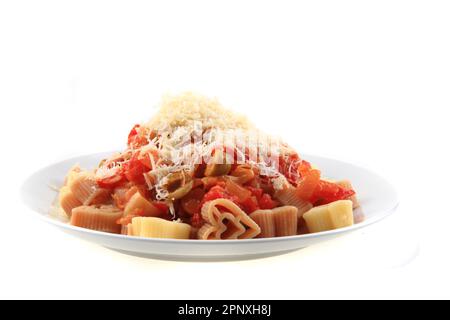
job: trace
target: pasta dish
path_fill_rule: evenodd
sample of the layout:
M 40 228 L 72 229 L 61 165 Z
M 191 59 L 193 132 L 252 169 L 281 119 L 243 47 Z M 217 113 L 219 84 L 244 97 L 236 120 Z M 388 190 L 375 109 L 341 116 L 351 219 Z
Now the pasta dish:
M 325 231 L 354 225 L 353 210 L 359 206 L 354 189 L 349 180 L 336 181 L 324 178 L 320 170 L 301 156 L 292 148 L 280 139 L 263 133 L 245 118 L 223 107 L 217 100 L 191 93 L 184 94 L 164 97 L 157 113 L 150 121 L 135 125 L 128 134 L 126 148 L 121 152 L 104 159 L 92 170 L 76 165 L 70 169 L 60 190 L 57 201 L 58 210 L 67 217 L 71 225 L 98 231 L 137 237 L 212 240 L 266 238 L 292 236 Z

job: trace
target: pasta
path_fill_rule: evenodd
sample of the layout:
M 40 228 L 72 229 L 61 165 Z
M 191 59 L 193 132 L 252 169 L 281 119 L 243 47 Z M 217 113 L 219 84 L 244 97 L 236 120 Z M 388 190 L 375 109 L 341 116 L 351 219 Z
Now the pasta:
M 129 226 L 128 234 L 135 236 L 145 237 L 150 238 L 162 238 L 185 239 L 189 239 L 191 230 L 191 226 L 187 224 L 172 221 L 168 221 L 163 219 L 150 217 L 136 217 L 132 219 L 131 227 Z
M 298 210 L 298 218 L 300 219 L 303 215 L 306 212 L 310 210 L 313 206 L 312 204 L 299 198 L 296 193 L 297 193 L 296 189 L 294 187 L 290 186 L 288 187 L 283 189 L 276 192 L 275 196 L 283 205 L 296 207 Z
M 69 170 L 57 198 L 60 209 L 69 217 L 71 225 L 100 231 L 140 237 L 206 240 L 219 240 L 282 237 L 329 230 L 348 226 L 356 222 L 351 211 L 360 206 L 354 189 L 348 179 L 336 182 L 323 178 L 320 170 L 304 159 L 289 145 L 260 131 L 244 117 L 223 108 L 217 100 L 190 93 L 185 93 L 177 96 L 168 96 L 163 99 L 159 112 L 148 122 L 134 125 L 128 135 L 126 146 L 123 151 L 102 160 L 97 167 L 90 171 L 76 165 Z
M 297 234 L 298 216 L 298 208 L 291 206 L 285 206 L 269 210 L 258 210 L 252 213 L 250 216 L 261 228 L 261 234 L 257 237 L 267 238 L 271 237 L 275 237 L 292 236 Z
M 123 214 L 122 211 L 110 205 L 106 205 L 98 207 L 94 206 L 80 206 L 72 210 L 71 220 L 70 221 L 72 225 L 84 228 L 100 231 L 112 233 L 121 233 L 121 225 L 117 224 L 117 220 L 121 218 Z
M 138 192 L 136 192 L 128 201 L 125 207 L 124 212 L 124 216 L 129 216 L 137 214 L 138 215 L 153 216 L 157 216 L 161 215 L 161 211 L 156 207 L 149 201 Z
M 268 238 L 277 237 L 276 228 L 274 217 L 272 210 L 258 210 L 249 215 L 259 226 L 261 230 L 261 233 L 256 237 L 261 238 Z
M 261 231 L 260 227 L 243 211 L 234 203 L 226 199 L 218 199 L 213 201 L 205 203 L 201 210 L 201 214 L 207 223 L 198 231 L 199 239 L 217 239 L 249 239 L 258 235 Z
M 352 202 L 349 200 L 341 200 L 329 204 L 313 208 L 303 215 L 306 222 L 308 228 L 310 232 L 318 232 L 336 229 L 345 227 L 353 225 L 353 221 Z
M 298 208 L 290 206 L 281 207 L 273 209 L 272 210 L 274 217 L 275 224 L 276 230 L 276 236 L 280 237 L 287 236 L 292 236 L 297 234 L 297 230 L 298 220 L 297 216 L 298 214 Z
M 59 195 L 59 203 L 61 207 L 64 211 L 68 217 L 70 217 L 72 213 L 72 209 L 80 206 L 83 204 L 74 196 L 69 187 L 65 186 L 61 188 Z
M 83 205 L 98 204 L 105 203 L 109 197 L 111 191 L 99 187 L 95 179 L 93 174 L 88 172 L 82 172 L 74 174 L 73 172 L 68 180 L 68 186 L 73 194 Z
M 67 174 L 64 181 L 64 186 L 72 185 L 71 184 L 72 182 L 74 177 L 76 177 L 78 173 L 79 173 L 82 171 L 80 167 L 77 165 L 76 165 L 72 167 Z

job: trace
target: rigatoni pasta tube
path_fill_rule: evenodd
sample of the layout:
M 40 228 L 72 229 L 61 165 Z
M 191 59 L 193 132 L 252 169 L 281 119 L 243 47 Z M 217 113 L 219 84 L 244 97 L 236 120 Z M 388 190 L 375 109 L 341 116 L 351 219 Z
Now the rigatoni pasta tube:
M 329 204 L 313 208 L 304 214 L 303 217 L 305 220 L 309 231 L 313 233 L 318 232 L 337 229 L 353 225 L 354 222 L 353 217 L 352 202 L 349 200 L 339 200 L 341 201 L 336 201 Z
M 70 184 L 68 184 L 72 192 L 77 199 L 84 204 L 87 205 L 87 202 L 90 198 L 97 188 L 97 184 L 93 175 L 93 174 L 86 172 L 80 172 L 70 178 Z
M 297 234 L 298 218 L 297 214 L 299 210 L 293 206 L 285 206 L 283 207 L 279 207 L 271 210 L 273 213 L 277 237 L 288 236 L 292 236 Z
M 105 205 L 100 207 L 92 206 L 81 206 L 74 209 L 73 208 L 70 222 L 72 225 L 84 228 L 100 231 L 112 233 L 121 233 L 121 225 L 116 223 L 123 215 L 122 211 L 110 205 Z
M 258 224 L 261 229 L 261 233 L 257 236 L 260 238 L 278 237 L 287 236 L 292 236 L 297 234 L 298 217 L 297 216 L 298 209 L 293 206 L 286 206 L 282 207 L 276 208 L 269 210 L 258 210 L 250 214 L 250 218 L 254 220 Z
M 73 194 L 68 186 L 63 186 L 65 187 L 62 187 L 59 193 L 59 203 L 61 207 L 69 218 L 70 218 L 73 209 L 82 205 L 82 204 Z
M 124 209 L 124 215 L 127 216 L 134 214 L 138 211 L 143 215 L 146 216 L 160 216 L 161 214 L 160 210 L 156 207 L 149 201 L 145 198 L 138 192 L 136 192 L 130 199 L 127 203 Z
M 256 222 L 260 228 L 261 229 L 261 233 L 256 237 L 258 238 L 267 238 L 276 237 L 276 229 L 275 225 L 274 216 L 272 212 L 272 210 L 257 210 L 249 215 L 252 220 Z
M 83 205 L 100 204 L 104 204 L 108 202 L 111 193 L 110 190 L 104 189 L 99 187 L 95 180 L 94 175 L 90 172 L 74 172 L 71 177 L 69 177 L 67 182 L 70 189 L 73 194 Z
M 295 206 L 298 210 L 298 218 L 300 219 L 303 215 L 303 214 L 309 210 L 313 207 L 311 203 L 308 202 L 303 200 L 298 197 L 296 188 L 289 186 L 289 187 L 282 190 L 277 191 L 275 195 L 275 196 L 283 205 L 288 206 Z
M 137 217 L 132 219 L 131 228 L 131 235 L 136 236 L 151 238 L 161 238 L 184 239 L 189 239 L 191 230 L 191 226 L 187 224 L 178 222 L 165 220 L 160 218 L 150 217 Z

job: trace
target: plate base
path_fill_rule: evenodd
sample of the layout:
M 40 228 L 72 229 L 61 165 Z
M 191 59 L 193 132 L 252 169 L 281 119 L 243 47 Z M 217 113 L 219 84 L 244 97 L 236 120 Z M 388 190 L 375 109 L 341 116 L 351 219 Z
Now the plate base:
M 106 248 L 119 253 L 132 256 L 149 259 L 170 261 L 185 262 L 213 262 L 236 261 L 240 261 L 261 259 L 265 258 L 279 256 L 300 250 L 304 248 L 301 248 L 291 250 L 281 251 L 269 253 L 257 254 L 230 255 L 218 256 L 185 256 L 181 255 L 177 256 L 172 255 L 168 255 L 148 254 L 123 250 L 112 248 L 104 247 Z

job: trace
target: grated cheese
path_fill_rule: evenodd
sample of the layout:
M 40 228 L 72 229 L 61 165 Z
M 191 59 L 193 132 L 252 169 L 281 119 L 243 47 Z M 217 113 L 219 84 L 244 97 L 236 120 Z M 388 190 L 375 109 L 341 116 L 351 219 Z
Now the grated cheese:
M 163 97 L 159 111 L 145 126 L 153 129 L 166 126 L 177 127 L 191 125 L 192 122 L 197 121 L 201 122 L 204 129 L 213 128 L 228 129 L 235 129 L 240 128 L 249 130 L 252 126 L 246 117 L 241 115 L 236 114 L 225 108 L 215 99 L 210 98 L 189 92 L 178 95 L 167 95 Z

